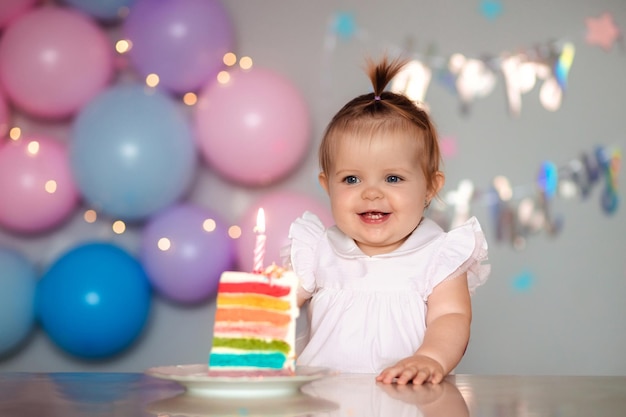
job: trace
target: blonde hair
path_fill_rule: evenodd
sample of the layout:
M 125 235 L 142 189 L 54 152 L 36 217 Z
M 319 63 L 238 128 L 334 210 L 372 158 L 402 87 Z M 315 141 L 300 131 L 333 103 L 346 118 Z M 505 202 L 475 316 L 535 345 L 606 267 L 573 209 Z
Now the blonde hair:
M 405 95 L 383 90 L 408 61 L 399 58 L 389 61 L 386 56 L 377 63 L 369 59 L 366 62 L 366 70 L 373 87 L 373 92 L 361 95 L 351 100 L 338 111 L 327 126 L 319 150 L 319 161 L 322 172 L 328 175 L 333 163 L 333 154 L 338 142 L 346 137 L 369 138 L 382 133 L 407 133 L 414 136 L 421 146 L 420 151 L 422 169 L 428 185 L 428 189 L 432 191 L 435 187 L 436 174 L 439 170 L 441 157 L 436 129 L 427 113 Z

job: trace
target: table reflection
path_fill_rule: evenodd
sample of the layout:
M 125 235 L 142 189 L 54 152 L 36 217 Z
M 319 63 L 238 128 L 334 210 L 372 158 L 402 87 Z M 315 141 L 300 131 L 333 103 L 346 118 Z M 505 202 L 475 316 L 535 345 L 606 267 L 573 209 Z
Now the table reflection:
M 469 410 L 461 394 L 452 381 L 448 379 L 438 385 L 389 385 L 377 383 L 374 375 L 351 375 L 345 374 L 319 379 L 302 387 L 301 393 L 284 397 L 268 398 L 228 398 L 206 397 L 182 394 L 156 401 L 147 405 L 147 410 L 155 416 L 207 417 L 222 416 L 294 417 L 299 416 L 352 416 L 357 417 L 380 416 L 433 417 L 444 416 L 469 417 Z
M 465 417 L 469 416 L 469 409 L 462 395 L 454 383 L 454 377 L 449 377 L 440 384 L 408 385 L 387 384 L 377 383 L 374 375 L 356 375 L 344 374 L 316 381 L 303 387 L 302 391 L 309 395 L 333 401 L 339 403 L 339 408 L 322 414 L 313 414 L 317 416 L 356 416 L 360 417 L 379 416 L 433 417 L 446 416 Z
M 374 375 L 334 375 L 310 382 L 290 395 L 252 398 L 240 394 L 239 398 L 220 396 L 196 396 L 188 394 L 180 384 L 135 373 L 0 373 L 0 417 L 201 417 L 222 416 L 245 417 L 295 417 L 299 416 L 322 417 L 438 417 L 624 417 L 626 408 L 626 376 L 497 376 L 463 375 L 449 376 L 440 385 L 388 385 L 376 383 Z
M 154 416 L 165 417 L 165 416 L 196 417 L 234 416 L 277 417 L 311 416 L 338 409 L 338 404 L 324 399 L 314 397 L 304 394 L 295 394 L 282 397 L 264 398 L 220 398 L 202 397 L 185 394 L 181 394 L 173 397 L 159 400 L 148 404 L 146 410 Z

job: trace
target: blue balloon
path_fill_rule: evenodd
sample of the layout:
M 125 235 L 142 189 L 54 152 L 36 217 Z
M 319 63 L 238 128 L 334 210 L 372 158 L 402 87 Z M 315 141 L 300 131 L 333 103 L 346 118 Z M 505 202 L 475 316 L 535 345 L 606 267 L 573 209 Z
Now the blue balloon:
M 107 243 L 87 243 L 71 250 L 59 258 L 44 275 L 38 284 L 36 302 L 37 314 L 42 326 L 52 340 L 65 351 L 76 356 L 89 359 L 99 359 L 117 354 L 132 344 L 141 332 L 148 317 L 151 303 L 151 288 L 146 275 L 140 263 L 121 248 Z
M 97 19 L 107 21 L 121 19 L 129 10 L 136 0 L 64 0 L 65 3 Z
M 23 255 L 12 249 L 0 247 L 0 357 L 13 350 L 26 338 L 33 326 L 35 318 L 34 305 L 36 283 L 36 269 Z
M 96 209 L 113 217 L 129 220 L 143 219 L 180 199 L 190 186 L 194 176 L 198 158 L 190 121 L 173 100 L 164 93 L 139 85 L 133 84 L 116 86 L 102 93 L 80 111 L 74 121 L 72 137 L 69 146 L 71 168 L 79 189 L 86 201 Z

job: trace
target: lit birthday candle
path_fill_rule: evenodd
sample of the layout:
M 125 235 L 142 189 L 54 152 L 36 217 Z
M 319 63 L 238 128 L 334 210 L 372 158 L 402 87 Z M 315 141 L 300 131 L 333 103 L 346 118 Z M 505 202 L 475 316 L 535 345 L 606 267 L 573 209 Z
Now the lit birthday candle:
M 255 229 L 254 229 L 257 235 L 256 238 L 256 242 L 254 250 L 254 263 L 253 272 L 261 273 L 263 271 L 263 267 L 265 251 L 266 238 L 265 231 L 265 217 L 263 208 L 259 208 L 257 216 L 257 220 Z

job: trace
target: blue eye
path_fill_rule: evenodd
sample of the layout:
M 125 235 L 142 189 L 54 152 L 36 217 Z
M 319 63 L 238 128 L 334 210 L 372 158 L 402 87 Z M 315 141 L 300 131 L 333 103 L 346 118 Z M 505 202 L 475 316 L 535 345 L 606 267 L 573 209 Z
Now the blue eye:
M 350 176 L 345 177 L 343 181 L 348 184 L 355 184 L 361 181 L 355 176 L 350 175 Z
M 402 181 L 402 180 L 399 176 L 393 175 L 389 175 L 386 179 L 387 182 L 392 183 L 397 183 Z

